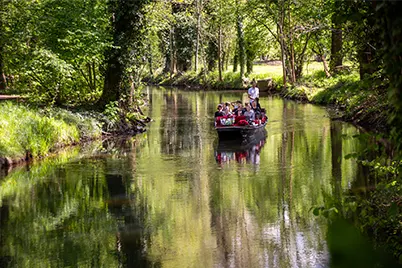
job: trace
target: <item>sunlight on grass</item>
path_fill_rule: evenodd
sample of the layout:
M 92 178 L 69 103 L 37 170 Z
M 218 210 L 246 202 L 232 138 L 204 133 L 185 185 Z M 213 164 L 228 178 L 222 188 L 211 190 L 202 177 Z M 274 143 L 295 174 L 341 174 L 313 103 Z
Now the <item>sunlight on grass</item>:
M 101 136 L 101 129 L 94 120 L 76 113 L 71 112 L 56 108 L 47 110 L 46 111 L 27 108 L 27 107 L 9 102 L 4 102 L 0 104 L 1 115 L 0 113 L 0 157 L 24 157 L 28 152 L 34 156 L 41 156 L 46 154 L 53 148 L 78 142 L 82 137 L 91 138 Z
M 253 77 L 258 77 L 262 79 L 262 76 L 265 75 L 265 78 L 282 76 L 283 72 L 281 62 L 277 61 L 275 62 L 264 64 L 255 64 L 253 67 L 253 72 L 248 76 Z M 314 61 L 310 62 L 308 62 L 304 65 L 303 70 L 303 75 L 307 75 L 320 70 L 324 70 L 323 65 L 323 63 Z M 233 68 L 233 65 L 229 65 L 228 69 L 229 70 L 225 72 L 232 72 Z M 239 73 L 239 70 L 236 72 Z

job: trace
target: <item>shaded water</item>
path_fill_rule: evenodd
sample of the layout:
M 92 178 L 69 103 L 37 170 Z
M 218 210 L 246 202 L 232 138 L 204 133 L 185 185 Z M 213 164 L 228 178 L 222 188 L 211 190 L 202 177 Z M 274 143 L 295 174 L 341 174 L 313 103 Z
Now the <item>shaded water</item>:
M 241 99 L 242 94 L 238 92 L 189 92 L 172 89 L 146 89 L 150 101 L 149 116 L 154 119 L 146 133 L 124 142 L 114 141 L 95 143 L 83 148 L 71 148 L 54 158 L 49 158 L 37 164 L 13 171 L 0 181 L 0 267 L 266 267 L 326 267 L 328 263 L 325 221 L 314 216 L 310 211 L 311 207 L 323 204 L 325 195 L 336 196 L 356 182 L 357 166 L 352 160 L 343 160 L 343 156 L 356 150 L 356 141 L 342 137 L 355 134 L 358 130 L 347 124 L 330 121 L 324 108 L 270 97 L 261 97 L 262 106 L 266 108 L 270 121 L 266 128 L 268 136 L 248 146 L 236 147 L 219 144 L 213 125 L 213 113 L 218 102 Z

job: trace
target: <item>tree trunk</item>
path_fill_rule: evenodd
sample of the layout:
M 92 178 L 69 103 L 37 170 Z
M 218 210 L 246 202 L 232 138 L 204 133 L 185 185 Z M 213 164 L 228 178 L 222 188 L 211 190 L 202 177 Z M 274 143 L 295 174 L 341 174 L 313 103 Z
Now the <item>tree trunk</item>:
M 216 64 L 218 61 L 218 66 L 219 64 L 219 43 L 217 44 L 214 40 L 210 39 L 208 42 L 206 54 L 207 67 L 208 71 L 212 71 L 216 69 Z
M 390 1 L 388 2 L 384 2 L 379 9 L 381 13 L 378 18 L 379 28 L 384 31 L 383 44 L 382 42 L 384 57 L 383 56 L 386 75 L 388 77 L 390 85 L 388 88 L 388 96 L 395 109 L 394 115 L 392 120 L 393 130 L 394 132 L 392 136 L 396 146 L 398 157 L 400 157 L 402 146 L 401 139 L 402 141 L 402 128 L 400 127 L 402 124 L 402 78 L 401 74 L 402 58 L 401 54 L 402 48 L 402 33 L 400 29 L 400 11 L 402 7 L 402 3 L 398 1 L 394 2 Z
M 322 53 L 321 55 L 321 59 L 323 63 L 324 68 L 324 72 L 325 72 L 327 78 L 331 77 L 331 75 L 329 71 L 328 64 L 324 55 Z
M 336 67 L 338 66 L 342 66 L 343 58 L 342 51 L 343 43 L 342 30 L 341 25 L 338 21 L 338 19 L 335 14 L 332 17 L 332 26 L 333 28 L 331 32 L 331 51 L 330 66 L 331 72 L 335 73 L 336 71 Z
M 253 61 L 255 57 L 255 55 L 252 50 L 251 51 L 249 47 L 247 44 L 246 51 L 246 74 L 249 74 L 253 72 Z
M 290 43 L 291 52 L 289 56 L 290 56 L 290 70 L 291 82 L 294 83 L 296 82 L 296 71 L 295 62 L 294 45 L 292 40 Z
M 224 49 L 223 54 L 223 60 L 222 58 L 223 64 L 223 70 L 226 71 L 228 70 L 229 62 L 229 56 L 228 58 L 229 51 L 225 51 Z
M 315 39 L 317 46 L 318 50 L 314 50 L 316 49 L 312 48 L 312 51 L 319 56 L 323 63 L 324 71 L 326 75 L 327 78 L 331 77 L 330 70 L 329 72 L 328 64 L 326 59 L 325 54 L 323 47 L 324 46 L 320 43 L 320 39 L 316 32 L 315 34 Z
M 224 49 L 223 54 L 223 58 L 224 66 L 223 70 L 225 71 L 228 71 L 229 67 L 229 56 L 230 52 L 229 54 L 230 51 L 226 50 L 226 52 Z
M 196 0 L 197 12 L 197 18 L 196 41 L 195 59 L 195 71 L 198 72 L 198 59 L 199 49 L 200 37 L 201 19 L 201 12 L 202 0 Z
M 290 56 L 291 82 L 294 83 L 296 82 L 296 75 L 295 60 L 295 56 L 293 39 L 292 32 L 291 20 L 291 16 L 290 7 L 289 8 L 288 14 L 289 24 L 289 34 Z M 290 6 L 290 1 L 289 4 Z
M 169 48 L 164 51 L 164 59 L 165 59 L 164 63 L 164 67 L 163 72 L 166 73 L 170 73 L 170 65 L 171 67 L 170 59 L 171 61 L 170 53 L 170 49 L 171 48 Z M 170 43 L 169 46 L 170 47 Z
M 117 49 L 120 45 L 121 41 L 120 38 L 121 34 L 125 32 L 125 24 L 128 22 L 121 16 L 116 15 L 124 13 L 124 9 L 121 8 L 120 3 L 113 2 L 112 0 L 109 4 L 110 13 L 112 14 L 113 36 L 113 46 L 107 51 L 105 56 L 107 65 L 105 73 L 104 84 L 104 88 L 101 97 L 98 102 L 99 106 L 103 107 L 111 101 L 116 101 L 119 99 L 121 91 L 121 85 L 124 67 L 119 59 L 122 53 L 123 48 Z
M 4 48 L 5 43 L 4 45 L 5 38 L 3 35 L 3 22 L 1 16 L 0 19 L 0 90 L 2 90 L 6 89 L 7 85 L 6 77 L 4 71 Z M 1 11 L 3 11 L 2 9 Z
M 207 56 L 205 52 L 205 49 L 203 49 L 203 46 L 201 42 L 201 47 L 200 51 L 202 62 L 203 65 L 206 66 L 207 66 L 206 63 L 206 58 Z M 206 68 L 203 68 L 203 72 L 202 72 L 204 80 L 204 81 L 208 78 L 206 77 L 207 73 Z
M 152 51 L 150 43 L 148 43 L 148 56 L 149 72 L 152 77 L 153 75 L 153 66 Z
M 96 72 L 95 65 L 95 61 L 92 61 L 92 65 L 93 77 L 93 90 L 96 91 Z
M 295 76 L 296 80 L 295 81 L 297 81 L 297 79 L 301 77 L 305 60 L 304 61 L 305 56 L 304 56 L 307 49 L 308 43 L 310 39 L 311 35 L 311 33 L 308 33 L 305 41 L 304 46 L 298 58 L 295 58 Z
M 109 8 L 112 19 L 113 39 L 113 47 L 106 53 L 107 65 L 105 76 L 104 89 L 101 97 L 98 102 L 98 106 L 104 106 L 111 101 L 116 101 L 120 99 L 121 94 L 125 88 L 124 89 L 125 83 L 122 78 L 126 77 L 127 68 L 137 64 L 131 55 L 132 51 L 141 51 L 141 47 L 142 43 L 138 41 L 138 37 L 143 30 L 143 25 L 141 21 L 143 17 L 141 13 L 142 7 L 150 0 L 138 0 L 134 1 L 117 0 L 113 1 L 109 1 Z M 124 62 L 120 60 L 124 58 Z
M 247 74 L 251 74 L 253 71 L 253 59 L 251 57 L 247 57 L 246 64 L 246 72 Z
M 4 62 L 3 55 L 2 46 L 0 49 L 0 90 L 3 90 L 7 88 L 6 75 L 5 77 L 4 68 Z
M 129 105 L 132 106 L 134 97 L 135 87 L 134 79 L 133 75 L 130 75 L 130 90 L 129 101 Z
M 175 54 L 174 37 L 174 32 L 173 25 L 170 31 L 170 75 L 171 79 L 174 73 L 175 74 L 177 70 L 176 67 L 176 58 Z
M 92 90 L 93 88 L 92 89 L 93 84 L 92 71 L 91 64 L 89 61 L 87 64 L 88 73 L 89 81 L 88 85 L 89 83 L 89 89 Z
M 238 50 L 236 46 L 236 48 L 235 53 L 233 61 L 233 72 L 237 72 L 239 58 L 238 60 L 239 57 L 238 54 Z
M 278 27 L 277 25 L 277 29 L 280 41 L 281 57 L 282 64 L 283 78 L 283 85 L 286 89 L 287 84 L 287 80 L 285 56 L 285 52 L 284 35 L 283 31 L 284 21 L 285 12 L 284 7 L 284 0 L 282 0 L 282 7 L 280 13 L 280 21 Z
M 222 56 L 222 32 L 221 25 L 219 25 L 219 29 L 218 46 L 218 67 L 219 77 L 219 81 L 222 81 L 222 71 L 223 67 Z
M 244 77 L 245 69 L 245 51 L 244 38 L 243 23 L 240 14 L 238 14 L 237 17 L 237 23 L 238 43 L 238 55 L 240 67 L 240 75 L 242 79 Z
M 104 87 L 102 95 L 98 105 L 104 106 L 111 101 L 116 101 L 119 99 L 121 90 L 120 88 L 120 84 L 122 80 L 123 68 L 122 64 L 119 60 L 118 51 L 117 53 L 116 48 L 112 48 L 111 51 L 107 65 L 108 66 L 105 74 Z

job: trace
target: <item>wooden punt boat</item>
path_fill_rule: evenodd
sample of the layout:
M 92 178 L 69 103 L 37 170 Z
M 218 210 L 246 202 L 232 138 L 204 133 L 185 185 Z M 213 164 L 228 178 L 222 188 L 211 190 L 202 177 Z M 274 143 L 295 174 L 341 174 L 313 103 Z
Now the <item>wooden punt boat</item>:
M 218 134 L 220 140 L 240 140 L 251 141 L 257 137 L 262 136 L 260 135 L 265 135 L 266 132 L 265 127 L 267 123 L 267 121 L 263 123 L 258 125 L 248 125 L 242 126 L 228 125 L 216 125 L 215 128 Z

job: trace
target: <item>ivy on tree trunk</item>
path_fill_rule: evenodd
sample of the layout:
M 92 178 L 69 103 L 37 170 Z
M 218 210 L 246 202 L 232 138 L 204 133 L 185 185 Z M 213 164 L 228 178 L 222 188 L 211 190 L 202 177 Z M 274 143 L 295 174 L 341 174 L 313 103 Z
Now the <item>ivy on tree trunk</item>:
M 129 85 L 129 79 L 128 68 L 136 68 L 139 63 L 141 56 L 142 47 L 144 43 L 141 38 L 144 28 L 142 9 L 150 0 L 138 0 L 134 1 L 118 0 L 110 0 L 109 5 L 112 15 L 113 47 L 106 53 L 106 68 L 104 86 L 103 92 L 98 104 L 103 106 L 112 101 L 119 100 L 122 94 Z

